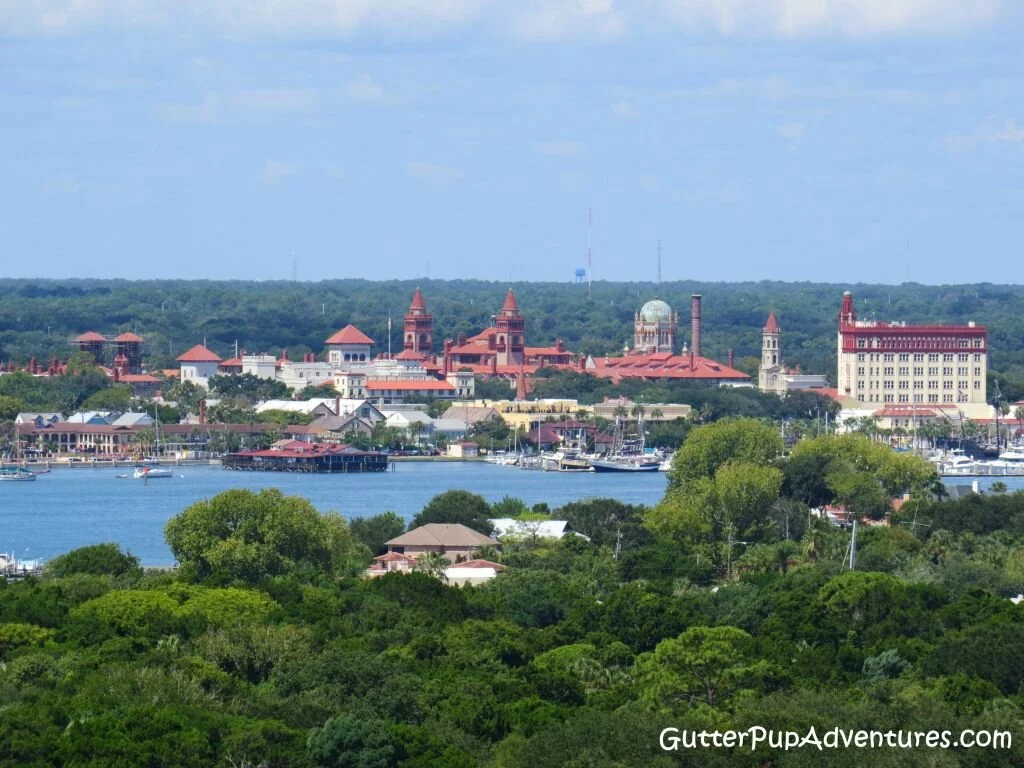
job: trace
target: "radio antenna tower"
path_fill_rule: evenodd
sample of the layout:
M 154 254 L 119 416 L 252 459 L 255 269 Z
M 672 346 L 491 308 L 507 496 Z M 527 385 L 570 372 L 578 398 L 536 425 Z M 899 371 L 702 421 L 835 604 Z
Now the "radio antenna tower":
M 658 243 L 657 256 L 657 277 L 656 275 L 657 282 L 660 286 L 662 279 L 661 241 L 659 239 Z
M 592 209 L 588 207 L 588 236 L 587 259 L 587 280 L 588 300 L 592 299 Z

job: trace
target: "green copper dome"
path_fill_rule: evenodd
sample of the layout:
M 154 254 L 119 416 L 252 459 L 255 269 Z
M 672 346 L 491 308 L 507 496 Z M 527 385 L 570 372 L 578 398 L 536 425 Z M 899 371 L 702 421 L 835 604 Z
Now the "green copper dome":
M 640 319 L 646 322 L 667 322 L 671 320 L 672 316 L 672 309 L 666 302 L 656 299 L 645 303 L 640 311 Z

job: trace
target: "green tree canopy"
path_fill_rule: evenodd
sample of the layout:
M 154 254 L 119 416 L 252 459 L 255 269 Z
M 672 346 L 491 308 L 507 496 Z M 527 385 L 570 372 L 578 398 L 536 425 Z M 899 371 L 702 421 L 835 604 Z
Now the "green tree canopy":
M 137 576 L 142 574 L 138 558 L 121 550 L 120 546 L 114 543 L 103 543 L 79 548 L 54 558 L 47 563 L 47 573 L 58 578 L 76 574 L 106 575 L 117 576 L 128 575 Z
M 198 502 L 169 520 L 165 528 L 165 539 L 183 568 L 201 579 L 216 574 L 231 579 L 250 582 L 311 567 L 327 573 L 348 573 L 358 566 L 366 551 L 353 537 L 344 519 L 336 513 L 320 514 L 307 499 L 283 495 L 278 489 L 268 489 L 256 493 L 246 490 L 228 490 L 208 500 Z
M 381 554 L 387 550 L 385 542 L 402 534 L 405 530 L 405 522 L 396 512 L 388 511 L 378 515 L 365 518 L 360 517 L 351 519 L 349 523 L 352 534 L 375 555 Z
M 720 466 L 732 461 L 763 466 L 771 464 L 781 455 L 784 447 L 781 436 L 776 428 L 755 419 L 724 419 L 712 424 L 703 425 L 692 430 L 675 456 L 670 474 L 672 486 L 681 486 L 699 479 L 713 477 Z
M 410 524 L 410 529 L 430 523 L 459 523 L 489 536 L 493 532 L 493 526 L 490 522 L 491 508 L 483 497 L 464 490 L 450 490 L 437 495 L 414 518 Z

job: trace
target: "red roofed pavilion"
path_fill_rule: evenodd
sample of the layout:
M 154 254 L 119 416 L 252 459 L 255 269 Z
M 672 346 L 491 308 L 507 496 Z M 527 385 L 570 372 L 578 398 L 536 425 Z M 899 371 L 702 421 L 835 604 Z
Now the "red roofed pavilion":
M 326 340 L 324 344 L 331 345 L 354 344 L 359 345 L 373 345 L 374 341 L 351 323 Z

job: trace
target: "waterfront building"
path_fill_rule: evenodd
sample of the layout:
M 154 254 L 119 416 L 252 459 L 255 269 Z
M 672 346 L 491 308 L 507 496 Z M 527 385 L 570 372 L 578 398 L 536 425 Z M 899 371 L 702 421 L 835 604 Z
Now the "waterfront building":
M 644 410 L 643 418 L 645 422 L 652 423 L 670 422 L 678 418 L 688 418 L 692 411 L 692 407 L 686 404 L 672 403 L 650 403 L 646 402 L 641 404 Z M 603 402 L 592 406 L 592 411 L 595 416 L 611 421 L 615 420 L 617 411 L 623 407 L 630 415 L 637 403 L 623 396 L 615 398 L 604 398 Z
M 822 390 L 828 388 L 827 378 L 823 375 L 802 373 L 799 368 L 787 369 L 784 364 L 782 353 L 782 333 L 774 312 L 770 312 L 765 325 L 762 330 L 762 352 L 759 370 L 758 387 L 760 391 L 784 396 L 788 391 L 803 390 Z
M 987 329 L 972 321 L 964 325 L 909 325 L 904 322 L 884 322 L 857 318 L 852 295 L 848 290 L 843 296 L 839 318 L 837 387 L 841 396 L 853 397 L 860 403 L 886 405 L 986 405 L 987 350 Z
M 345 417 L 354 415 L 374 425 L 378 422 L 384 420 L 385 416 L 373 403 L 366 399 L 348 399 L 336 397 L 332 398 L 315 398 L 305 401 L 283 400 L 269 400 L 256 407 L 257 414 L 269 411 L 281 411 L 311 415 L 318 417 L 327 416 L 340 416 Z

